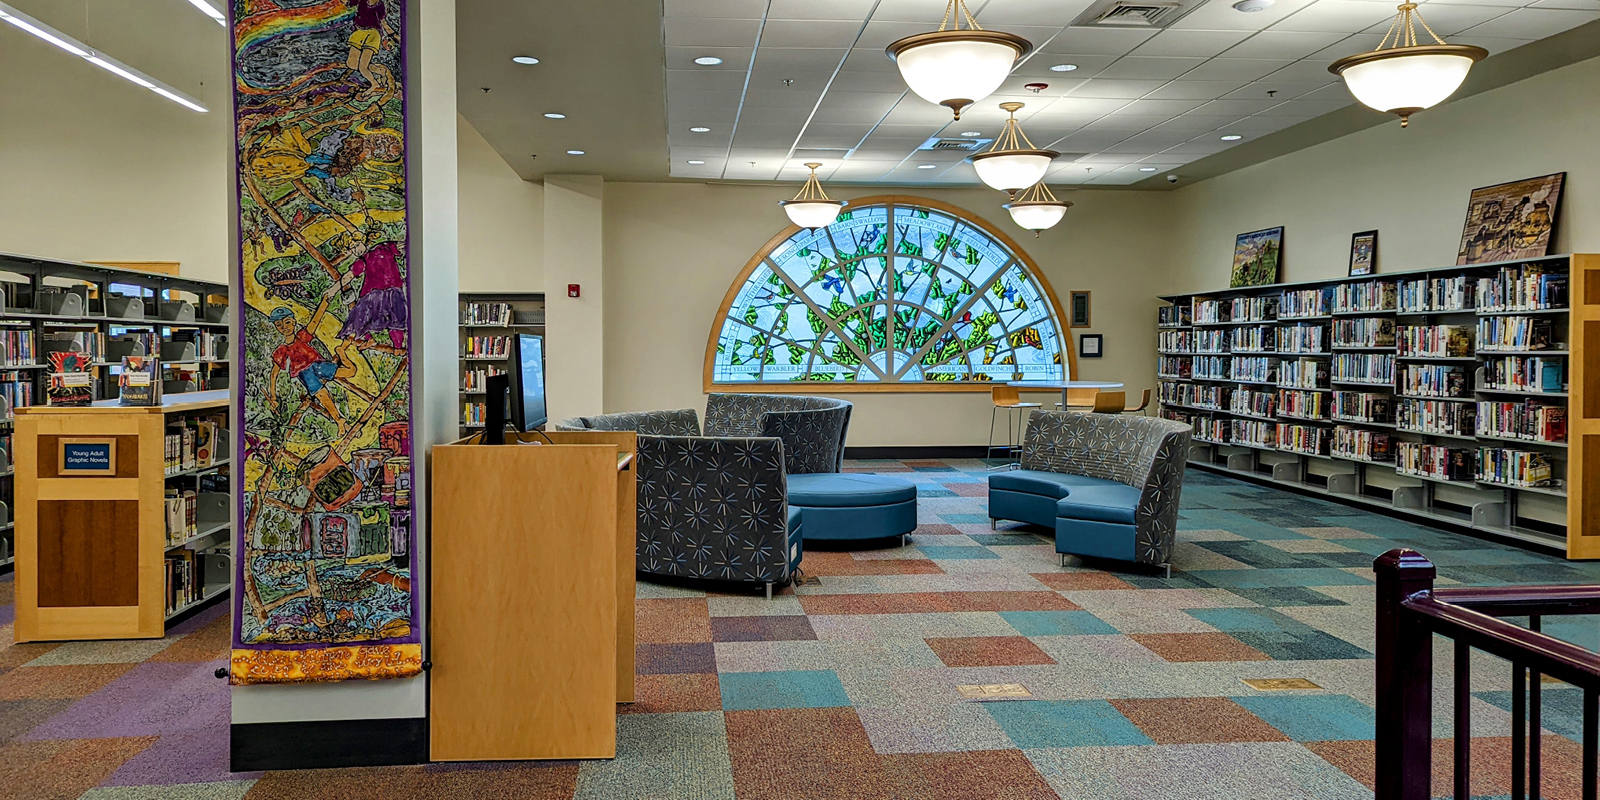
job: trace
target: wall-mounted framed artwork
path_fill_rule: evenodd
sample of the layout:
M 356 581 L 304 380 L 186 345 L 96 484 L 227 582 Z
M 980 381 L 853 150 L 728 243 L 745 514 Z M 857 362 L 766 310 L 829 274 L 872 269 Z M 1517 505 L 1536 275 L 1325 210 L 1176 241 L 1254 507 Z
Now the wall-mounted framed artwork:
M 1090 291 L 1071 291 L 1069 303 L 1071 326 L 1076 327 L 1091 327 L 1090 304 Z
M 1378 241 L 1378 230 L 1353 233 L 1348 274 L 1352 276 L 1368 275 L 1375 272 Z
M 1279 282 L 1284 232 L 1284 227 L 1278 227 L 1239 234 L 1236 239 L 1230 286 L 1235 288 L 1268 285 Z
M 1080 334 L 1079 339 L 1079 356 L 1083 358 L 1098 358 L 1103 357 L 1103 334 Z
M 1541 257 L 1548 254 L 1552 240 L 1566 173 L 1562 172 L 1472 190 L 1458 253 L 1457 266 Z

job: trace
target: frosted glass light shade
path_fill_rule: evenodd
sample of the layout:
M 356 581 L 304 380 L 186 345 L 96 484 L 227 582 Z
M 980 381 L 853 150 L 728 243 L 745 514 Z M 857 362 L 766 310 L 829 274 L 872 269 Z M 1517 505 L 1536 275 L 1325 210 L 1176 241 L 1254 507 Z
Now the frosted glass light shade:
M 1052 228 L 1062 220 L 1071 203 L 1047 203 L 1020 202 L 1005 205 L 1013 220 L 1018 226 L 1028 230 L 1040 231 Z
M 1474 63 L 1487 55 L 1485 49 L 1464 45 L 1422 45 L 1384 49 L 1341 59 L 1330 66 L 1330 71 L 1341 76 L 1353 96 L 1361 103 L 1376 110 L 1398 114 L 1404 117 L 1443 102 L 1460 87 Z
M 1007 152 L 979 154 L 970 158 L 979 177 L 986 185 L 996 190 L 1012 192 L 1025 189 L 1041 181 L 1057 153 L 1045 150 L 1017 150 Z
M 781 203 L 789 219 L 797 226 L 808 228 L 826 227 L 834 222 L 841 212 L 845 202 L 839 201 L 825 201 L 794 200 Z
M 1001 32 L 962 30 L 919 34 L 896 41 L 887 48 L 888 56 L 895 61 L 904 80 L 912 91 L 929 102 L 950 107 L 958 120 L 962 109 L 989 96 L 1004 82 L 1018 59 L 1032 50 L 1031 43 L 1019 37 Z

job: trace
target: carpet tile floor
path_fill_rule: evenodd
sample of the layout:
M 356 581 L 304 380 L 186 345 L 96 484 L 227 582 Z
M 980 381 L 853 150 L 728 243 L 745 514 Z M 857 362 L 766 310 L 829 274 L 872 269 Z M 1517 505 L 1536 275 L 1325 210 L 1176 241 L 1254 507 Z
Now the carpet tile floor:
M 1417 548 L 1439 565 L 1440 584 L 1598 583 L 1600 564 L 1577 563 L 1192 470 L 1184 489 L 1180 538 L 1171 578 L 1100 563 L 1059 565 L 1048 532 L 1009 523 L 991 531 L 986 512 L 986 467 L 976 460 L 851 461 L 848 470 L 900 475 L 919 486 L 919 527 L 908 547 L 886 541 L 858 551 L 812 550 L 803 560 L 808 582 L 774 597 L 641 581 L 638 602 L 638 701 L 620 709 L 618 759 L 605 762 L 444 764 L 372 769 L 230 773 L 227 768 L 228 690 L 211 672 L 225 663 L 229 635 L 225 606 L 211 607 L 156 641 L 12 645 L 12 581 L 0 579 L 0 797 L 34 800 L 248 800 L 327 798 L 623 800 L 969 800 L 1370 797 L 1373 766 L 1373 557 L 1396 546 Z M 1510 795 L 1510 675 L 1505 662 L 1476 653 L 1472 699 L 1475 796 L 1496 799 Z M 1544 685 L 1544 797 L 1578 797 L 1580 692 L 1563 684 Z M 1452 777 L 1450 645 L 1436 647 L 1434 793 L 1448 795 Z M 1592 617 L 1547 620 L 1545 630 L 1591 649 L 1600 646 L 1600 627 Z M 1244 680 L 1300 677 L 1318 688 L 1259 692 Z M 974 701 L 974 687 L 1020 683 L 1027 696 Z

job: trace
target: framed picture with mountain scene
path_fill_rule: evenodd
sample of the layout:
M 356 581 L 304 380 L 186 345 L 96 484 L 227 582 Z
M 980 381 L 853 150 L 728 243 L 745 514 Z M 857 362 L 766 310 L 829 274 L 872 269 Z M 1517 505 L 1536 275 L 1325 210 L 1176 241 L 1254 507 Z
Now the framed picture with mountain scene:
M 1278 227 L 1240 234 L 1236 238 L 1230 284 L 1232 288 L 1268 285 L 1278 283 L 1281 264 L 1284 227 Z

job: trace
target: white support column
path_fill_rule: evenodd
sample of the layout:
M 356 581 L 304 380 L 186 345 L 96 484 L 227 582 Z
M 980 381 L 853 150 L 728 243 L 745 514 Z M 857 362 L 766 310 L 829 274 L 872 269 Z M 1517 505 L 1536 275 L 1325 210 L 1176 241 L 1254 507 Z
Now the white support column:
M 601 176 L 565 175 L 545 177 L 544 212 L 546 281 L 547 369 L 547 398 L 549 418 L 552 422 L 574 416 L 603 413 L 604 305 L 602 227 L 604 188 Z M 580 298 L 568 297 L 569 283 L 580 286 Z

